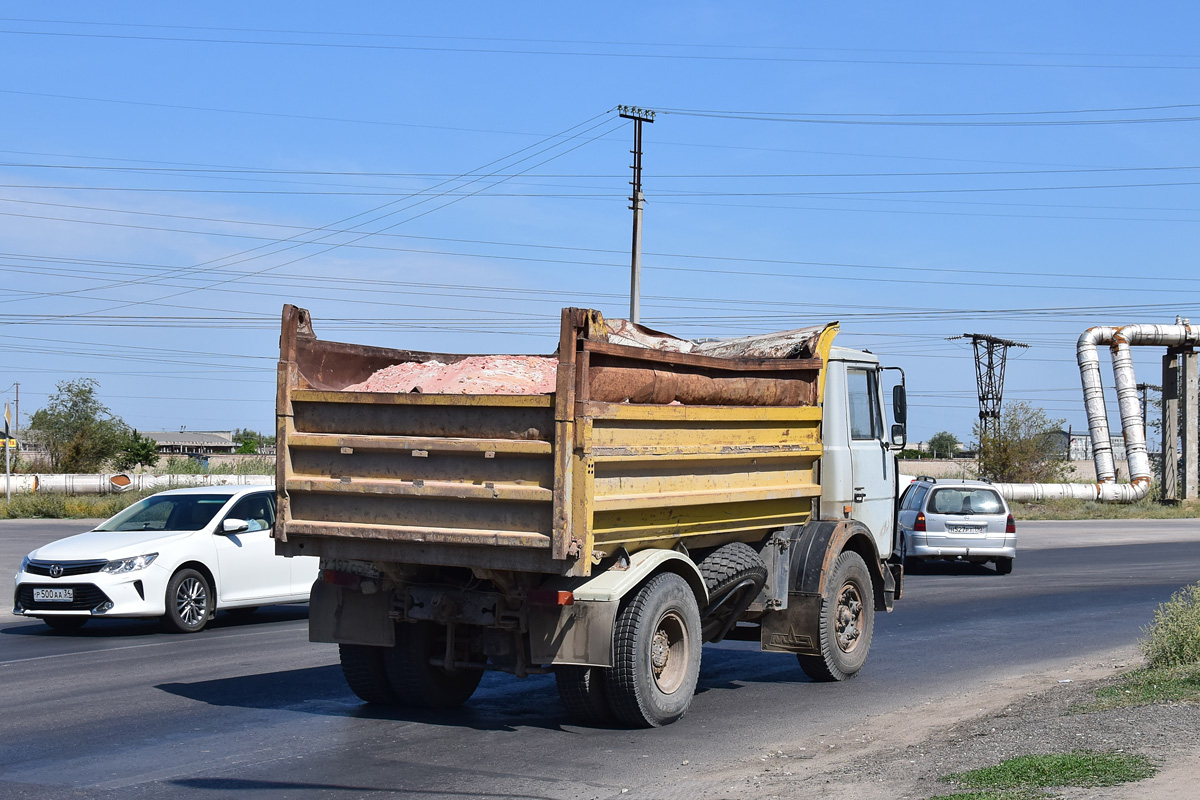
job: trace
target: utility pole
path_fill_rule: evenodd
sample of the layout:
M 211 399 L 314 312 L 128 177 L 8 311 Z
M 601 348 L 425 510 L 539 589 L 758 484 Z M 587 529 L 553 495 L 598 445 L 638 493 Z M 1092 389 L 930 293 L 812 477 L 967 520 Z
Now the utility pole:
M 655 111 L 629 106 L 618 106 L 619 116 L 634 121 L 634 146 L 632 152 L 634 162 L 631 167 L 633 171 L 631 206 L 633 213 L 632 251 L 631 262 L 630 321 L 636 324 L 640 321 L 641 236 L 641 219 L 644 202 L 642 191 L 642 122 L 654 123 Z
M 973 347 L 977 379 L 981 440 L 997 433 L 1001 407 L 1004 378 L 1008 348 L 1029 348 L 1026 344 L 983 334 L 964 334 L 959 336 L 948 337 L 948 340 L 970 339 Z

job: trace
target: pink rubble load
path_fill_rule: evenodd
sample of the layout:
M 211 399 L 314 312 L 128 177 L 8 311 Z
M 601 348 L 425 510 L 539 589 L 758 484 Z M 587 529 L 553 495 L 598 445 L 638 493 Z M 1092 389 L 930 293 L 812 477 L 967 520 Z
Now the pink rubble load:
M 528 356 L 471 356 L 450 365 L 436 361 L 402 363 L 379 370 L 363 382 L 345 387 L 345 391 L 408 393 L 415 392 L 437 394 L 504 394 L 519 395 L 548 394 L 555 391 L 558 360 L 552 357 Z

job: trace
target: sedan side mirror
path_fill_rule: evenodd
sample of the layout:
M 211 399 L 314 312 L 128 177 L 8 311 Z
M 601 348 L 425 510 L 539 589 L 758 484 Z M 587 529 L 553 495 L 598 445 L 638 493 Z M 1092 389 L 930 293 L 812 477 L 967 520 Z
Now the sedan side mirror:
M 224 535 L 247 531 L 249 527 L 248 521 L 239 519 L 229 518 L 223 521 L 220 533 Z

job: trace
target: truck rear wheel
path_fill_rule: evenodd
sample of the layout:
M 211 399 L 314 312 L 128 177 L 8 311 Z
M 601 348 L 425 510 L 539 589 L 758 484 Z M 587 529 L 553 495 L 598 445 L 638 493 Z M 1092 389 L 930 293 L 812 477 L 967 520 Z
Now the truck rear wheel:
M 351 690 L 364 702 L 379 705 L 395 705 L 397 698 L 391 687 L 384 664 L 385 647 L 344 644 L 339 644 L 339 655 L 343 674 Z
M 556 683 L 560 697 L 569 717 L 576 722 L 584 724 L 602 724 L 613 721 L 613 714 L 609 706 L 608 695 L 605 683 L 607 669 L 599 667 L 576 665 L 557 665 L 555 669 Z
M 660 573 L 642 586 L 619 613 L 614 628 L 614 658 L 606 684 L 611 709 L 622 723 L 640 727 L 659 727 L 679 719 L 689 707 L 698 679 L 701 655 L 700 618 L 695 596 L 685 580 L 674 573 Z
M 802 670 L 814 681 L 840 681 L 854 677 L 865 663 L 873 634 L 874 600 L 871 578 L 863 559 L 856 552 L 844 551 L 835 561 L 826 584 L 820 615 L 820 656 L 797 655 Z
M 430 663 L 431 658 L 442 658 L 445 653 L 444 627 L 433 623 L 423 621 L 397 625 L 395 646 L 385 649 L 384 663 L 391 688 L 401 705 L 414 708 L 445 709 L 458 707 L 471 697 L 481 680 L 483 669 L 458 669 L 450 671 Z

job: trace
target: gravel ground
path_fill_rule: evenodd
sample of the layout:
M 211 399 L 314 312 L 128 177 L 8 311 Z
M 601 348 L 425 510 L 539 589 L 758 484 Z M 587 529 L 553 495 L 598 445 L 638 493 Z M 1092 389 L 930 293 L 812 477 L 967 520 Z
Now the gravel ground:
M 1068 752 L 1075 749 L 1134 752 L 1148 756 L 1162 771 L 1154 777 L 1134 784 L 1105 788 L 1048 790 L 1048 796 L 1074 800 L 1125 800 L 1200 796 L 1200 703 L 1179 703 L 1095 712 L 1072 712 L 1071 707 L 1091 701 L 1093 691 L 1138 663 L 1132 651 L 1113 661 L 1074 664 L 1067 672 L 1029 677 L 949 700 L 873 717 L 853 729 L 833 731 L 815 741 L 795 743 L 759 756 L 756 764 L 746 764 L 679 785 L 679 796 L 708 799 L 749 797 L 766 798 L 836 797 L 840 800 L 916 800 L 954 793 L 955 787 L 940 780 L 943 775 L 996 764 L 1019 755 Z

